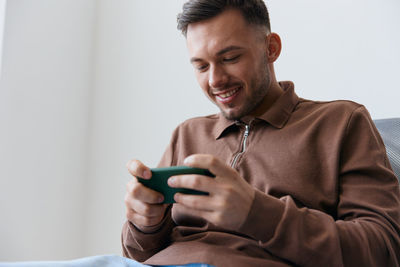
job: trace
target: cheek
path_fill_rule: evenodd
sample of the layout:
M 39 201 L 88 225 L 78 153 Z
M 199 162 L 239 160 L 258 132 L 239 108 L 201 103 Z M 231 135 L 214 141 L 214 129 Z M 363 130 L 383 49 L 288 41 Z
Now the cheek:
M 209 89 L 207 76 L 205 75 L 200 74 L 202 73 L 197 73 L 196 76 L 197 81 L 203 92 L 208 96 L 209 96 L 209 92 L 208 91 Z
M 251 67 L 243 63 L 244 64 L 237 64 L 230 66 L 227 70 L 227 75 L 229 75 L 231 83 L 232 82 L 238 82 L 247 83 L 248 81 L 249 75 L 251 75 L 252 71 Z

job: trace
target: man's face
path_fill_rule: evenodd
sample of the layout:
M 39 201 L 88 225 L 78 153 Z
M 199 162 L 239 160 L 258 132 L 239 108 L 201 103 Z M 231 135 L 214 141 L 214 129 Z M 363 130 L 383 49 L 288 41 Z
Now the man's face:
M 249 114 L 258 106 L 265 96 L 267 92 L 271 82 L 266 53 L 267 53 L 266 34 L 260 29 L 252 25 L 249 25 L 238 10 L 230 9 L 213 18 L 195 23 L 189 24 L 187 31 L 187 45 L 191 62 L 195 70 L 197 80 L 202 89 L 209 99 L 219 107 L 223 115 L 229 119 L 239 119 L 244 116 Z

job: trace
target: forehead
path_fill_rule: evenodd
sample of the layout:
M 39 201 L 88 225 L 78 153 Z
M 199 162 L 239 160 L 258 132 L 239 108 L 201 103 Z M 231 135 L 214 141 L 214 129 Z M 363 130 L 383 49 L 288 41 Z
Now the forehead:
M 190 56 L 202 57 L 208 55 L 214 55 L 219 51 L 229 46 L 237 46 L 245 48 L 250 46 L 256 41 L 257 35 L 255 27 L 247 23 L 239 10 L 234 9 L 230 9 L 223 12 L 217 16 L 207 20 L 189 24 L 187 31 L 186 41 Z

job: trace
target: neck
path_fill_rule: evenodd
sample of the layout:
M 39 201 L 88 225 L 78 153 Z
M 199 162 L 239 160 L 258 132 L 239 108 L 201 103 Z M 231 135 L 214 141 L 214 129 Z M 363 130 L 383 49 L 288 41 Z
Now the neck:
M 270 108 L 281 95 L 282 95 L 283 91 L 278 82 L 272 82 L 271 86 L 261 102 L 256 109 L 252 112 L 251 111 L 251 115 L 255 117 L 259 116 L 263 114 L 270 109 Z

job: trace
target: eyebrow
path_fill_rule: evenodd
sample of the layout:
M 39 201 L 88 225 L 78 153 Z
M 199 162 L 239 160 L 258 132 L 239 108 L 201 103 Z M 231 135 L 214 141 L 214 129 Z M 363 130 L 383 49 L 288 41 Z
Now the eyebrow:
M 216 53 L 217 56 L 220 56 L 228 52 L 235 50 L 241 50 L 244 48 L 239 46 L 235 46 L 231 45 L 233 46 L 229 46 L 225 48 L 224 48 Z M 191 63 L 201 61 L 203 60 L 200 58 L 192 57 L 190 60 Z

